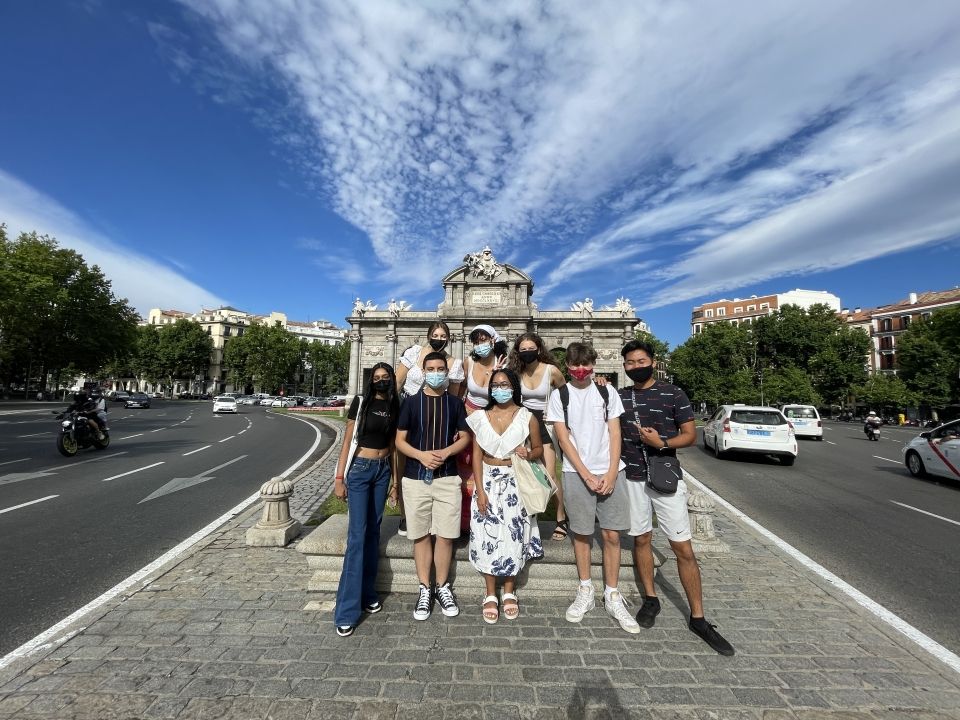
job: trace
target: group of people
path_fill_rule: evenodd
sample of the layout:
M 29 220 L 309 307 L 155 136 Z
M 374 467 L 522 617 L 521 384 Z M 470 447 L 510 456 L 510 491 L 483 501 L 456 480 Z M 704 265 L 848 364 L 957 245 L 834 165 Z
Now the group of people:
M 412 542 L 419 589 L 413 618 L 426 621 L 437 604 L 446 617 L 461 612 L 449 578 L 454 542 L 469 529 L 469 560 L 484 579 L 486 591 L 479 612 L 486 623 L 517 619 L 521 612 L 515 579 L 528 561 L 544 555 L 536 517 L 525 508 L 514 466 L 517 461 L 540 463 L 556 487 L 557 521 L 553 539 L 572 537 L 579 583 L 565 619 L 576 624 L 596 606 L 590 555 L 596 522 L 601 529 L 605 610 L 627 633 L 653 627 L 661 608 L 656 592 L 651 541 L 654 513 L 677 559 L 679 574 L 690 608 L 688 627 L 721 655 L 734 655 L 734 649 L 704 617 L 699 566 L 692 548 L 685 484 L 681 478 L 670 494 L 654 488 L 650 475 L 652 457 L 670 455 L 696 441 L 693 409 L 682 390 L 656 378 L 654 349 L 637 339 L 622 347 L 623 368 L 633 384 L 617 391 L 593 375 L 597 354 L 590 345 L 574 341 L 566 349 L 567 380 L 536 333 L 523 333 L 509 346 L 491 325 L 477 325 L 468 336 L 473 349 L 463 363 L 448 353 L 450 331 L 438 320 L 429 327 L 426 344 L 404 351 L 397 372 L 387 362 L 374 365 L 363 393 L 353 398 L 335 477 L 334 493 L 348 503 L 348 537 L 334 615 L 337 634 L 351 636 L 363 614 L 383 609 L 376 590 L 380 528 L 386 502 L 402 506 L 406 533 Z M 634 537 L 633 556 L 642 586 L 643 602 L 634 616 L 619 590 L 621 532 Z M 553 478 L 558 449 L 563 456 L 561 478 Z

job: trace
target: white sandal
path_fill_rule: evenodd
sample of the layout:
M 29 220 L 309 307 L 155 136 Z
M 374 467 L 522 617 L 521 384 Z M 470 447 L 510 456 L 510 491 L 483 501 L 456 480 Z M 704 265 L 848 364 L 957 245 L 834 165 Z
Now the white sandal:
M 499 601 L 496 595 L 489 595 L 483 599 L 481 606 L 482 606 L 482 616 L 484 621 L 488 624 L 494 624 L 498 621 L 500 612 L 499 609 Z M 488 602 L 492 602 L 496 604 L 492 609 L 485 606 Z M 491 617 L 487 613 L 497 613 Z
M 519 601 L 517 597 L 514 593 L 503 593 L 502 596 L 501 601 L 504 605 L 503 613 L 505 618 L 509 620 L 514 620 L 518 618 L 520 613 Z M 507 611 L 506 600 L 511 600 L 515 603 L 514 607 L 516 612 L 512 615 Z

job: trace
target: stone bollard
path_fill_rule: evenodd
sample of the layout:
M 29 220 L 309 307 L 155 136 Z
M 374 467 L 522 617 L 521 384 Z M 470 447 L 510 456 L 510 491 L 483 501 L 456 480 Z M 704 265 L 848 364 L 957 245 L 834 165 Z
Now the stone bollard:
M 279 477 L 275 477 L 263 484 L 260 490 L 260 495 L 264 502 L 262 517 L 255 526 L 247 529 L 246 542 L 248 546 L 267 547 L 283 547 L 299 534 L 301 523 L 291 518 L 289 510 L 289 499 L 293 492 L 293 482 Z
M 696 489 L 688 495 L 687 505 L 690 516 L 693 549 L 695 553 L 728 553 L 730 549 L 729 545 L 717 538 L 714 526 L 712 514 L 715 508 L 713 501 L 708 495 Z

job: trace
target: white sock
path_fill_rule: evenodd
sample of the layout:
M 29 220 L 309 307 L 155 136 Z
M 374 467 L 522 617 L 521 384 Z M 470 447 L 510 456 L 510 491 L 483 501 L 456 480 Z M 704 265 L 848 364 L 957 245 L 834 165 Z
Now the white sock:
M 593 590 L 593 586 L 591 578 L 586 580 L 580 580 L 580 587 L 583 588 L 588 588 L 592 591 Z
M 609 586 L 610 585 L 605 585 L 604 596 L 605 600 L 609 600 L 613 592 L 617 592 L 618 588 Z

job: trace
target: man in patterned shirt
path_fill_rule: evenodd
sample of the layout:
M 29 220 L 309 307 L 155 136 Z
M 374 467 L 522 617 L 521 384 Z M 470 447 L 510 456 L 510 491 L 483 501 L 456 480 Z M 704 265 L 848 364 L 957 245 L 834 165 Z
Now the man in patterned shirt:
M 647 458 L 654 455 L 676 456 L 676 449 L 693 445 L 697 439 L 694 415 L 689 399 L 680 388 L 656 379 L 654 350 L 650 344 L 634 339 L 622 348 L 624 370 L 633 383 L 619 391 L 625 412 L 621 415 L 622 458 L 626 464 L 627 493 L 630 500 L 630 535 L 634 536 L 634 561 L 643 586 L 644 601 L 635 618 L 641 627 L 652 628 L 661 609 L 654 585 L 654 563 L 651 544 L 653 511 L 657 514 L 658 525 L 666 535 L 677 560 L 679 575 L 690 607 L 689 628 L 721 655 L 734 655 L 734 648 L 704 618 L 700 570 L 692 546 L 687 504 L 687 487 L 681 479 L 674 494 L 661 494 L 647 485 Z

